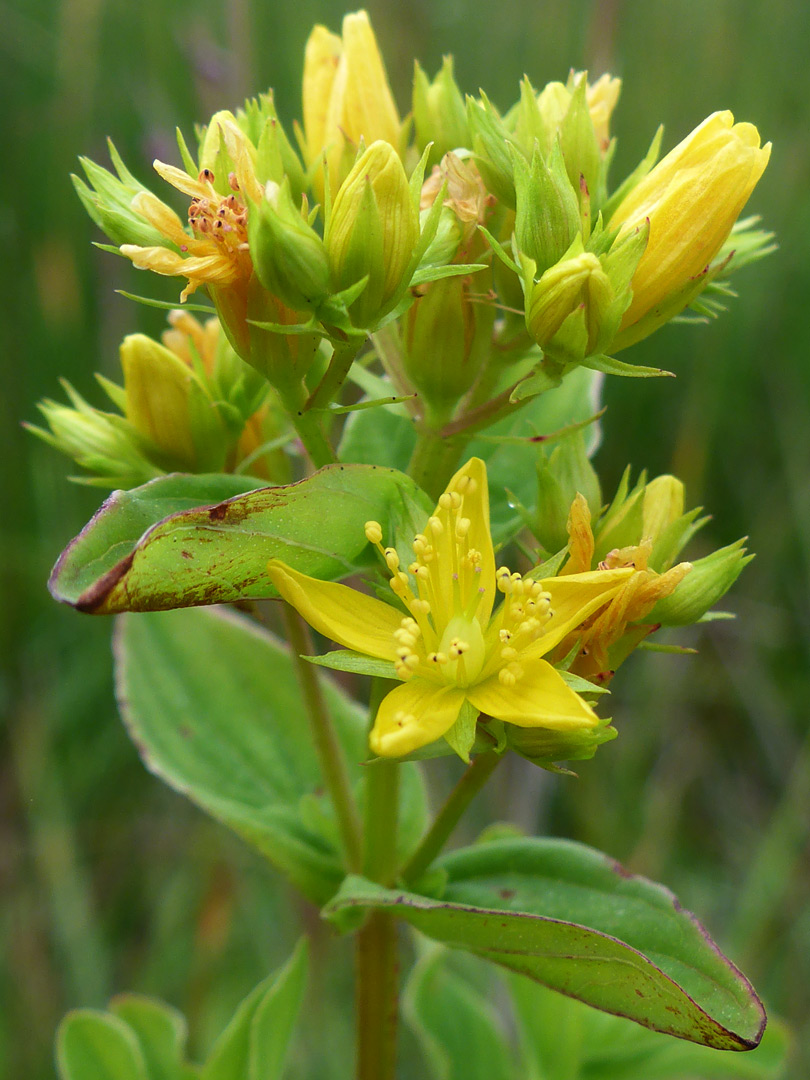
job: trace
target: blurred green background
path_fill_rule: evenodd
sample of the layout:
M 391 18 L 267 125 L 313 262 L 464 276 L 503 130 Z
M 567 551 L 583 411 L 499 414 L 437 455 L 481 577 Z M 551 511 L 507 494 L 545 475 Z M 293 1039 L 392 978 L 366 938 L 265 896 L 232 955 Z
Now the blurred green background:
M 622 75 L 625 90 L 613 125 L 619 140 L 614 181 L 640 157 L 661 120 L 668 149 L 712 110 L 728 107 L 775 143 L 771 163 L 750 205 L 778 235 L 781 251 L 736 278 L 739 299 L 710 327 L 671 326 L 635 348 L 631 360 L 674 369 L 678 380 L 609 380 L 604 444 L 596 460 L 610 494 L 625 464 L 680 474 L 692 505 L 701 503 L 715 516 L 699 542 L 713 548 L 747 533 L 757 557 L 729 598 L 739 618 L 695 631 L 698 658 L 638 655 L 617 680 L 611 705 L 621 737 L 580 768 L 580 780 L 560 780 L 511 761 L 493 785 L 489 814 L 589 842 L 671 886 L 797 1033 L 796 1077 L 810 1070 L 810 923 L 808 676 L 810 665 L 810 177 L 810 77 L 806 63 L 808 16 L 803 0 L 536 1 L 368 3 L 401 110 L 407 111 L 413 56 L 433 74 L 445 52 L 455 53 L 458 83 L 469 93 L 483 86 L 499 107 L 511 104 L 524 71 L 536 85 L 566 76 L 569 66 Z M 105 162 L 104 137 L 112 136 L 134 174 L 147 178 L 152 157 L 174 160 L 173 133 L 272 84 L 285 122 L 298 115 L 303 44 L 313 22 L 338 30 L 344 6 L 324 0 L 138 0 L 14 0 L 0 4 L 4 166 L 0 172 L 0 274 L 4 275 L 0 408 L 0 674 L 3 915 L 0 1029 L 0 1072 L 29 1080 L 52 1077 L 52 1032 L 62 1013 L 74 1005 L 101 1005 L 115 990 L 134 989 L 161 995 L 190 1015 L 196 1047 L 204 1047 L 248 989 L 284 957 L 302 924 L 316 933 L 316 978 L 320 978 L 330 937 L 251 851 L 145 773 L 117 718 L 112 696 L 109 624 L 54 605 L 44 587 L 53 560 L 101 502 L 101 492 L 65 483 L 69 463 L 19 428 L 43 395 L 58 396 L 60 374 L 97 403 L 92 371 L 117 375 L 117 343 L 134 328 L 159 332 L 163 316 L 117 297 L 115 287 L 147 292 L 145 280 L 125 262 L 90 247 L 96 236 L 67 179 L 80 152 Z M 313 1003 L 323 1040 L 338 1049 L 350 1035 L 345 1021 Z M 333 1053 L 302 1077 L 345 1076 Z M 150 282 L 164 297 L 177 296 L 177 282 Z

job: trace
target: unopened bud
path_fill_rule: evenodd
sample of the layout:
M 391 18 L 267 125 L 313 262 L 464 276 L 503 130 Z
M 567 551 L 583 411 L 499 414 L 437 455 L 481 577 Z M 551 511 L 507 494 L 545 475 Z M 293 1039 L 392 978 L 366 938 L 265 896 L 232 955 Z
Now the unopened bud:
M 601 744 L 616 738 L 618 732 L 610 724 L 610 719 L 600 719 L 596 726 L 572 730 L 556 730 L 537 727 L 522 727 L 512 724 L 505 724 L 507 747 L 542 767 L 556 762 L 591 759 Z
M 372 144 L 361 156 L 337 193 L 327 225 L 325 243 L 337 290 L 345 290 L 367 276 L 367 285 L 350 309 L 353 322 L 360 327 L 371 327 L 404 283 L 403 278 L 411 263 L 419 235 L 419 218 L 402 164 L 394 149 L 387 143 L 379 141 Z
M 288 307 L 301 311 L 315 310 L 330 293 L 330 270 L 325 246 L 319 235 L 307 223 L 293 204 L 287 181 L 280 186 L 271 182 L 267 184 L 264 197 L 249 216 L 248 231 L 251 255 L 255 270 L 262 284 L 267 290 L 280 298 Z
M 433 143 L 429 163 L 438 162 L 447 152 L 469 146 L 470 141 L 465 103 L 453 76 L 453 58 L 445 55 L 441 70 L 431 84 L 418 62 L 415 66 L 413 94 L 413 115 L 418 148 L 422 151 L 429 143 Z
M 526 323 L 528 331 L 547 356 L 563 364 L 578 363 L 589 356 L 603 352 L 610 343 L 618 323 L 617 300 L 610 280 L 597 255 L 582 250 L 580 241 L 580 251 L 562 259 L 543 274 L 538 281 L 529 286 L 526 296 Z
M 658 622 L 664 625 L 687 625 L 697 622 L 732 586 L 745 566 L 755 556 L 746 554 L 742 539 L 692 563 L 692 569 L 669 596 L 659 600 L 648 617 L 649 621 Z

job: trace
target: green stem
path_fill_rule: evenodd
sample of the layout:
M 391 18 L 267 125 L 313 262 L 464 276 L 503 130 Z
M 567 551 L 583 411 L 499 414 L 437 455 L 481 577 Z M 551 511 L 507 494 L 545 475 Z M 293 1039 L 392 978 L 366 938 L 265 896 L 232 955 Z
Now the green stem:
M 302 383 L 292 388 L 277 387 L 282 402 L 309 457 L 316 469 L 335 462 L 337 457 L 323 431 L 320 419 L 317 413 L 307 411 L 306 398 Z
M 417 434 L 417 439 L 408 468 L 408 473 L 433 499 L 438 499 L 458 464 L 459 459 L 469 439 L 468 434 L 445 439 L 441 431 L 433 428 L 423 427 Z
M 398 959 L 396 922 L 391 914 L 376 912 L 371 915 L 357 934 L 356 949 L 357 1080 L 395 1080 L 398 1007 Z M 399 798 L 399 764 L 395 762 L 376 762 L 366 768 L 363 872 L 371 880 L 383 885 L 392 885 L 397 869 L 397 833 Z M 375 679 L 372 688 L 370 715 L 373 723 L 379 702 L 388 688 L 384 680 Z
M 304 412 L 326 408 L 336 397 L 346 378 L 353 362 L 363 344 L 364 338 L 356 338 L 345 344 L 335 347 L 327 368 L 319 383 L 304 405 Z
M 356 1036 L 357 1050 L 356 1073 L 357 1080 L 394 1080 L 396 1072 L 397 996 L 397 947 L 396 924 L 392 915 L 376 911 L 368 919 L 356 937 Z
M 502 755 L 491 752 L 477 755 L 448 797 L 431 826 L 409 861 L 403 869 L 400 876 L 406 884 L 415 882 L 422 876 L 443 848 L 471 801 L 485 783 L 500 760 Z
M 352 793 L 346 759 L 331 720 L 316 668 L 303 657 L 312 653 L 312 646 L 307 625 L 294 608 L 283 601 L 282 607 L 286 631 L 298 680 L 303 694 L 316 752 L 325 784 L 335 809 L 347 871 L 358 872 L 362 864 L 361 829 L 359 813 Z

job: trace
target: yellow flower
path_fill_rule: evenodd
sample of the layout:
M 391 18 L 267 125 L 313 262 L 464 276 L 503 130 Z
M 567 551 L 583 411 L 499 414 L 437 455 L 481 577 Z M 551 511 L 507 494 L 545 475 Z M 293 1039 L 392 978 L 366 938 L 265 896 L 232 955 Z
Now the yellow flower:
M 698 281 L 719 251 L 768 163 L 771 145 L 760 146 L 760 136 L 754 124 L 735 123 L 731 111 L 713 113 L 664 158 L 624 199 L 610 219 L 610 228 L 621 226 L 620 237 L 650 222 L 649 241 L 632 281 L 633 299 L 623 318 L 621 330 L 634 326 L 647 314 L 654 320 L 640 334 L 631 332 L 621 343 L 621 348 L 639 339 L 686 305 L 692 297 L 685 297 L 679 308 L 657 315 L 664 303 Z
M 366 537 L 379 548 L 391 574 L 390 587 L 403 608 L 397 608 L 342 585 L 312 579 L 273 559 L 268 568 L 277 591 L 318 631 L 354 652 L 391 662 L 401 683 L 382 700 L 370 738 L 371 750 L 383 757 L 406 755 L 448 734 L 466 702 L 482 714 L 514 725 L 569 733 L 591 729 L 600 723 L 592 709 L 543 657 L 576 627 L 612 599 L 633 571 L 622 569 L 540 580 L 496 568 L 490 531 L 486 466 L 474 457 L 455 474 L 413 546 L 414 561 L 403 571 L 396 550 L 382 547 L 382 530 L 378 522 L 367 522 Z M 492 612 L 498 590 L 504 601 Z
M 313 30 L 306 45 L 303 82 L 303 118 L 307 165 L 317 162 L 326 152 L 331 188 L 334 193 L 351 166 L 361 139 L 368 145 L 382 139 L 398 149 L 400 133 L 400 120 L 388 82 L 382 58 L 366 12 L 362 10 L 344 17 L 341 37 L 318 25 Z

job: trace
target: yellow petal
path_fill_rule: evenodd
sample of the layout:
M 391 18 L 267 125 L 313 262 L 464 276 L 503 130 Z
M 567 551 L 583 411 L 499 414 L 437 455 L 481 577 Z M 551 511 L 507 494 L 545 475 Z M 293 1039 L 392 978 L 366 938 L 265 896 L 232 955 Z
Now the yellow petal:
M 317 24 L 312 31 L 306 45 L 303 80 L 303 117 L 308 165 L 319 156 L 326 141 L 327 119 L 334 80 L 342 52 L 342 43 L 340 37 L 331 33 L 323 26 Z
M 551 596 L 551 609 L 553 614 L 546 626 L 544 633 L 518 657 L 518 662 L 543 656 L 556 646 L 566 635 L 612 598 L 623 586 L 634 572 L 632 568 L 621 568 L 612 570 L 599 570 L 544 580 L 540 583 Z
M 477 550 L 481 556 L 481 573 L 475 575 L 477 583 L 470 587 L 482 589 L 475 613 L 481 626 L 486 628 L 492 609 L 495 596 L 495 563 L 490 528 L 488 486 L 486 465 L 481 459 L 473 457 L 455 473 L 447 485 L 446 493 L 457 492 L 462 496 L 462 503 L 457 516 L 469 519 L 470 525 L 465 540 L 467 548 Z M 448 571 L 457 561 L 455 533 L 451 513 L 438 504 L 433 515 L 442 523 L 441 534 L 432 534 L 432 541 L 436 549 L 436 560 L 428 564 L 433 588 L 439 606 L 438 619 L 442 625 L 455 614 L 454 595 L 454 578 Z
M 343 23 L 343 42 L 347 72 L 342 119 L 346 135 L 356 145 L 363 136 L 367 145 L 376 140 L 383 140 L 398 147 L 400 122 L 376 39 L 365 10 L 345 16 Z
M 538 659 L 524 664 L 524 673 L 512 687 L 503 685 L 496 674 L 467 690 L 467 696 L 473 706 L 481 712 L 500 720 L 523 727 L 541 727 L 565 730 L 595 727 L 599 721 L 592 709 L 564 681 L 558 672 L 544 660 Z
M 382 757 L 404 756 L 441 738 L 455 723 L 465 698 L 465 692 L 457 687 L 445 686 L 415 677 L 392 690 L 381 702 L 369 740 L 373 752 Z
M 355 651 L 386 660 L 394 660 L 396 656 L 396 643 L 392 634 L 401 626 L 402 614 L 389 605 L 341 584 L 322 581 L 297 572 L 281 561 L 273 559 L 268 564 L 268 573 L 282 597 L 296 609 L 311 626 L 326 637 Z

